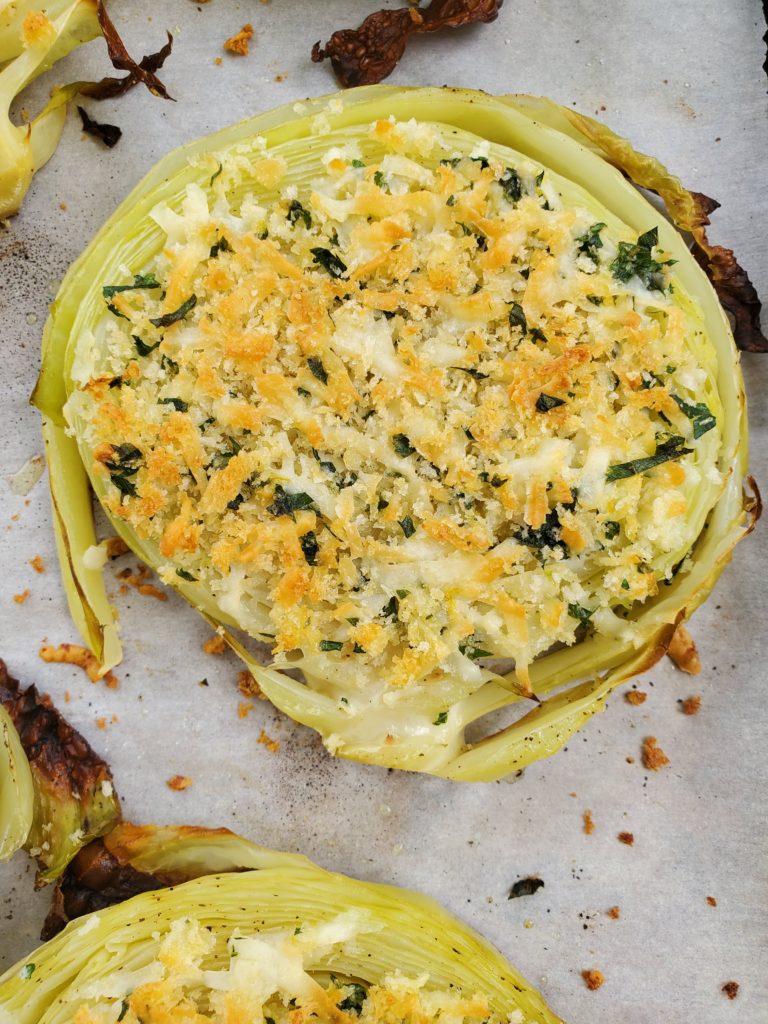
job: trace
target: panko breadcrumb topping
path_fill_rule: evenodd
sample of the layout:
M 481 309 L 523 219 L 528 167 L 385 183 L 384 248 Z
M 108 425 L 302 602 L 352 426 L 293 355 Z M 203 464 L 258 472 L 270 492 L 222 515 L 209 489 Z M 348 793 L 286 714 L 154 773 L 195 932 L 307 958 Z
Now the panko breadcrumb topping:
M 621 831 L 617 837 L 620 842 L 625 845 L 632 846 L 634 845 L 634 834 L 630 832 L 626 831 Z
M 309 1020 L 317 1024 L 392 1024 L 396 1022 L 470 1024 L 532 1024 L 519 1009 L 503 1014 L 491 1010 L 488 998 L 481 993 L 465 995 L 455 986 L 439 987 L 431 983 L 427 973 L 415 979 L 399 973 L 384 976 L 378 983 L 369 985 L 330 972 L 314 977 L 304 963 L 326 957 L 335 944 L 349 941 L 356 928 L 354 913 L 349 912 L 320 925 L 303 924 L 298 917 L 289 929 L 246 936 L 237 931 L 228 938 L 225 956 L 217 961 L 217 970 L 210 970 L 211 955 L 217 942 L 216 934 L 192 918 L 175 921 L 162 937 L 156 959 L 131 974 L 132 988 L 124 997 L 94 996 L 81 1003 L 74 1015 L 75 1024 L 108 1024 L 118 1018 L 124 1024 L 163 1020 L 167 1024 L 206 1020 L 211 1024 L 225 1024 L 234 1020 L 263 1020 L 277 1024 L 297 1024 Z M 118 990 L 126 984 L 119 971 L 113 978 Z M 98 984 L 101 991 L 110 991 L 109 977 Z
M 166 781 L 166 785 L 171 789 L 175 791 L 183 791 L 190 787 L 193 783 L 193 781 L 190 777 L 177 774 L 173 776 Z
M 45 644 L 39 649 L 39 655 L 42 660 L 49 663 L 62 663 L 75 665 L 83 669 L 94 684 L 102 680 L 108 688 L 113 689 L 119 687 L 118 679 L 111 670 L 103 674 L 100 664 L 94 655 L 83 646 L 67 643 L 63 643 L 56 647 Z
M 345 133 L 343 146 L 329 144 L 320 164 L 291 177 L 281 154 L 231 158 L 213 168 L 209 192 L 190 184 L 180 213 L 161 205 L 152 215 L 167 237 L 161 255 L 131 281 L 104 281 L 105 314 L 93 350 L 94 366 L 67 403 L 97 488 L 109 510 L 157 552 L 163 582 L 202 587 L 252 635 L 271 644 L 278 665 L 300 650 L 303 670 L 362 689 L 480 678 L 477 662 L 489 656 L 512 657 L 524 691 L 531 661 L 558 643 L 570 645 L 592 632 L 614 638 L 631 635 L 630 611 L 677 571 L 704 512 L 689 503 L 697 481 L 721 479 L 706 455 L 717 449 L 719 405 L 696 352 L 702 344 L 653 229 L 638 238 L 616 223 L 597 222 L 586 207 L 566 205 L 546 171 L 510 151 L 507 159 L 468 136 L 445 136 L 432 126 L 388 121 Z
M 590 991 L 594 991 L 600 988 L 603 984 L 605 980 L 604 974 L 600 971 L 596 969 L 584 969 L 581 973 L 586 986 Z
M 694 695 L 684 699 L 681 703 L 681 709 L 684 714 L 690 716 L 698 714 L 701 706 L 702 699 L 700 695 Z
M 583 812 L 583 832 L 588 835 L 594 834 L 595 829 L 595 822 L 594 822 L 591 810 L 588 809 Z
M 637 690 L 631 690 L 625 693 L 625 698 L 627 702 L 635 706 L 640 706 L 647 700 L 647 693 Z
M 659 747 L 655 736 L 648 736 L 643 740 L 642 751 L 642 763 L 645 768 L 652 771 L 657 771 L 670 763 L 669 759 L 661 748 Z

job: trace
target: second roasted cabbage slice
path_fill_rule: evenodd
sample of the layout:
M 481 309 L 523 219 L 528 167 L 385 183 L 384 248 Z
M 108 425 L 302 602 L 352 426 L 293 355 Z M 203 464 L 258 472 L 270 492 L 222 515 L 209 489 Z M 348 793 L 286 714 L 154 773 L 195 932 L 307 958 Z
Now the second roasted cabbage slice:
M 559 748 L 616 684 L 660 657 L 677 623 L 701 602 L 745 527 L 743 397 L 733 340 L 715 295 L 676 231 L 599 156 L 528 116 L 525 98 L 497 99 L 465 91 L 374 89 L 255 119 L 168 157 L 105 226 L 65 281 L 49 324 L 36 400 L 44 412 L 56 522 L 74 617 L 106 666 L 120 656 L 87 510 L 86 474 L 113 525 L 136 552 L 220 628 L 237 627 L 272 650 L 266 669 L 229 633 L 265 694 L 294 718 L 319 730 L 327 747 L 340 756 L 465 779 L 497 778 Z M 489 713 L 523 700 L 525 713 L 514 725 L 470 745 L 464 729 Z
M 497 1022 L 501 1024 L 556 1024 L 559 1019 L 495 949 L 428 898 L 400 889 L 358 881 L 322 870 L 302 858 L 266 850 L 223 830 L 140 828 L 120 825 L 107 840 L 114 869 L 174 879 L 181 884 L 148 892 L 73 920 L 64 931 L 0 977 L 0 1016 L 20 1024 L 77 1020 L 81 1024 L 179 1019 L 224 1022 L 243 1019 L 289 1024 L 308 1018 L 336 1024 L 411 1021 Z M 226 873 L 205 874 L 205 863 Z

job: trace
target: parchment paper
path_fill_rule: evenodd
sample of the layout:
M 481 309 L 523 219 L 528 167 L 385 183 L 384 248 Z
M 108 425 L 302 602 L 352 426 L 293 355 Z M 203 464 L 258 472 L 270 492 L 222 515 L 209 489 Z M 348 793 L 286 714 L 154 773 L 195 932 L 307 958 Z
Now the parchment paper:
M 424 890 L 491 938 L 572 1024 L 768 1021 L 768 874 L 766 870 L 766 575 L 768 568 L 764 526 L 743 544 L 693 626 L 705 669 L 695 680 L 662 663 L 637 685 L 649 694 L 645 705 L 631 708 L 620 693 L 556 758 L 535 765 L 512 784 L 463 785 L 331 760 L 315 736 L 258 701 L 246 719 L 238 718 L 237 660 L 200 651 L 209 629 L 172 593 L 164 603 L 110 586 L 120 613 L 125 650 L 118 691 L 91 684 L 79 669 L 41 663 L 39 642 L 76 641 L 57 574 L 45 477 L 24 497 L 13 495 L 6 478 L 42 449 L 37 413 L 26 404 L 36 376 L 40 331 L 60 277 L 117 203 L 166 150 L 252 113 L 336 87 L 328 67 L 309 63 L 311 43 L 375 10 L 375 1 L 215 0 L 199 6 L 189 0 L 127 0 L 110 6 L 132 52 L 151 52 L 170 27 L 177 40 L 163 77 L 177 103 L 162 102 L 137 89 L 118 101 L 87 104 L 93 117 L 121 125 L 124 139 L 111 152 L 81 133 L 77 115 L 70 116 L 59 151 L 35 181 L 22 213 L 0 232 L 0 318 L 3 424 L 0 457 L 0 652 L 14 674 L 47 690 L 112 766 L 129 820 L 226 825 L 264 844 L 302 852 L 333 869 Z M 720 199 L 712 237 L 734 247 L 764 298 L 768 298 L 766 89 L 762 14 L 758 0 L 679 1 L 507 0 L 496 24 L 414 41 L 391 81 L 406 84 L 447 84 L 543 94 L 601 118 L 641 148 L 662 158 L 690 186 Z M 0 869 L 0 969 L 34 949 L 48 894 L 32 894 L 33 872 L 22 854 Z M 752 471 L 765 483 L 768 356 L 745 356 L 743 364 L 751 401 Z M 96 41 L 72 55 L 34 90 L 41 99 L 53 82 L 105 74 L 103 43 Z M 672 763 L 657 774 L 644 772 L 638 755 L 645 735 L 655 735 Z M 257 31 L 250 57 L 224 56 L 220 44 L 249 20 Z M 541 875 L 546 886 L 530 897 L 507 901 L 510 885 L 528 873 Z M 595 966 L 607 979 L 598 992 L 587 992 L 579 972 Z M 700 714 L 687 718 L 677 702 L 695 693 L 703 696 Z M 164 782 L 178 772 L 195 780 L 186 792 L 172 792 Z M 262 727 L 281 744 L 274 755 L 256 741 Z M 741 984 L 733 1003 L 719 989 L 729 979 Z M 582 833 L 582 812 L 593 810 L 595 834 Z M 46 567 L 40 576 L 27 563 L 39 553 Z M 634 847 L 618 843 L 617 832 L 633 831 Z M 32 596 L 20 606 L 11 597 L 28 587 Z M 619 921 L 606 916 L 613 904 L 622 908 Z

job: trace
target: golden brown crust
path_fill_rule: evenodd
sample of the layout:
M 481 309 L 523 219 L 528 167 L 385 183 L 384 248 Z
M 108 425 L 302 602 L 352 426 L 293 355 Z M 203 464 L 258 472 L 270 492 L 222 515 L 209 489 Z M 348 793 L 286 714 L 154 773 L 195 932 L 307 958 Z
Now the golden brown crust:
M 586 986 L 590 991 L 594 991 L 598 989 L 604 984 L 605 978 L 604 974 L 600 970 L 594 969 L 583 969 L 581 974 Z
M 659 747 L 655 736 L 648 736 L 643 740 L 642 753 L 642 761 L 644 766 L 647 770 L 656 771 L 670 763 L 669 759 L 661 748 Z

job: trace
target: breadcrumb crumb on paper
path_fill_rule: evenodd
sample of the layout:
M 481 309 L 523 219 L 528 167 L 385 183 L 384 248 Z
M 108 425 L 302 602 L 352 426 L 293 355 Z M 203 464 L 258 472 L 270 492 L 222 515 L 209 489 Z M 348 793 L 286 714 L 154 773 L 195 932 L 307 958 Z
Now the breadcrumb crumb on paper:
M 727 997 L 729 1000 L 733 1000 L 737 997 L 739 990 L 739 983 L 732 980 L 722 984 L 721 990 Z
M 263 700 L 267 699 L 255 679 L 248 670 L 243 670 L 238 673 L 238 689 L 244 696 L 257 698 Z
M 104 542 L 105 549 L 108 559 L 112 560 L 124 554 L 128 553 L 130 549 L 123 539 L 118 536 L 108 537 Z
M 130 568 L 122 569 L 115 577 L 121 581 L 120 593 L 125 594 L 130 586 L 140 594 L 144 596 L 150 596 L 161 601 L 167 601 L 168 595 L 153 584 L 147 582 L 150 572 L 146 566 L 137 566 L 136 572 L 131 572 Z
M 202 650 L 209 655 L 219 655 L 225 653 L 227 646 L 224 637 L 218 634 L 215 634 L 202 644 Z
M 280 742 L 271 738 L 262 727 L 258 740 L 258 743 L 266 747 L 267 750 L 271 753 L 277 753 L 280 748 Z
M 169 789 L 176 791 L 183 791 L 190 787 L 193 783 L 193 781 L 190 777 L 176 774 L 165 782 Z
M 26 602 L 32 592 L 27 588 L 21 592 L 13 595 L 13 601 L 20 605 Z
M 691 635 L 684 625 L 680 624 L 676 629 L 668 648 L 668 655 L 678 669 L 688 674 L 695 675 L 701 673 L 701 663 L 695 643 Z
M 625 695 L 625 700 L 630 704 L 634 706 L 640 706 L 647 700 L 647 693 L 637 690 L 630 690 Z
M 718 903 L 717 899 L 709 894 L 706 898 L 707 904 L 712 907 L 717 907 Z
M 655 736 L 648 736 L 643 740 L 642 753 L 642 761 L 644 766 L 647 770 L 656 771 L 670 763 L 670 759 L 666 755 L 663 750 L 659 747 Z
M 223 45 L 225 50 L 236 55 L 243 56 L 248 56 L 250 43 L 254 35 L 254 31 L 250 22 L 242 26 L 239 32 L 226 40 Z
M 681 709 L 684 714 L 689 716 L 697 715 L 700 709 L 702 698 L 698 695 L 694 695 L 687 698 L 681 702 Z
M 595 829 L 595 823 L 593 819 L 591 810 L 588 809 L 583 812 L 583 832 L 588 835 L 594 834 Z
M 630 846 L 634 846 L 634 834 L 630 832 L 624 831 L 619 833 L 617 837 L 620 842 L 626 845 Z
M 600 988 L 603 984 L 605 980 L 604 974 L 600 971 L 596 969 L 587 969 L 582 970 L 581 974 L 586 986 L 590 991 L 594 991 Z
M 41 574 L 45 573 L 45 565 L 42 557 L 38 554 L 33 558 L 29 560 L 29 563 L 36 573 Z
M 246 718 L 251 711 L 253 710 L 254 706 L 253 704 L 247 701 L 243 701 L 238 704 L 238 717 L 242 719 Z
M 111 670 L 102 674 L 100 665 L 95 656 L 85 648 L 79 645 L 64 643 L 56 647 L 49 645 L 42 645 L 39 651 L 40 658 L 47 663 L 62 663 L 75 665 L 83 669 L 94 684 L 102 680 L 109 689 L 116 689 L 119 684 L 117 678 Z
M 607 912 L 607 916 L 612 919 L 615 920 L 619 919 L 621 915 L 621 911 L 619 905 L 613 905 Z

